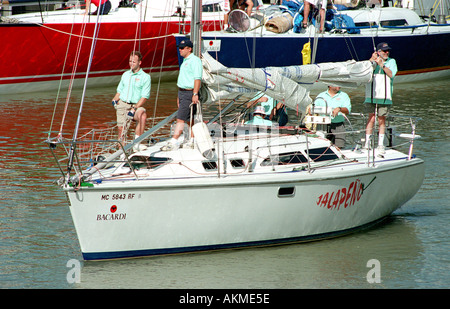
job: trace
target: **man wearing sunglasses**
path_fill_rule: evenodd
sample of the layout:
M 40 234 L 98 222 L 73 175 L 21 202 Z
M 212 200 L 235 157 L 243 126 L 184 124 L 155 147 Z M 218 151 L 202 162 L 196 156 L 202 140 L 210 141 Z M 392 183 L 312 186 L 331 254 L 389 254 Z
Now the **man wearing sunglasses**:
M 369 149 L 369 143 L 375 122 L 375 113 L 377 114 L 379 127 L 378 147 L 377 149 L 381 155 L 385 153 L 384 141 L 385 133 L 385 120 L 388 115 L 390 107 L 392 106 L 393 82 L 395 76 L 397 72 L 397 65 L 395 59 L 389 57 L 391 48 L 385 41 L 377 45 L 377 51 L 373 53 L 370 59 L 374 66 L 374 71 L 372 81 L 371 83 L 366 84 L 366 91 L 364 104 L 369 117 L 366 129 L 366 139 L 364 148 Z
M 199 93 L 203 70 L 202 63 L 199 57 L 196 56 L 192 53 L 193 49 L 193 43 L 189 40 L 182 40 L 178 46 L 180 54 L 184 59 L 180 67 L 177 83 L 178 89 L 177 106 L 178 104 L 177 120 L 173 136 L 166 145 L 161 148 L 162 151 L 169 151 L 178 149 L 181 143 L 179 139 L 183 131 L 185 123 L 188 123 L 189 127 L 192 127 L 191 110 L 191 103 L 192 105 L 192 115 L 196 114 L 196 106 L 199 102 Z M 188 146 L 193 146 L 193 136 L 191 132 L 191 139 L 188 143 Z

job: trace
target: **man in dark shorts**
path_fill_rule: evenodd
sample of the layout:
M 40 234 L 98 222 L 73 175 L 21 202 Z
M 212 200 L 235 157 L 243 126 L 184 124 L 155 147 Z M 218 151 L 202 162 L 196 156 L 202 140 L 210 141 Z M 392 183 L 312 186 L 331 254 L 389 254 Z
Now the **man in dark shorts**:
M 190 127 L 192 126 L 191 112 L 191 103 L 194 109 L 192 115 L 194 115 L 196 111 L 196 107 L 195 105 L 199 103 L 199 94 L 203 69 L 201 59 L 192 53 L 193 45 L 190 40 L 182 40 L 178 47 L 181 55 L 184 59 L 180 67 L 177 83 L 178 88 L 178 94 L 177 103 L 178 105 L 177 120 L 173 136 L 166 145 L 161 148 L 162 151 L 169 151 L 178 149 L 181 143 L 179 139 L 183 131 L 186 122 Z M 192 140 L 188 142 L 193 145 Z M 193 137 L 191 132 L 191 139 Z

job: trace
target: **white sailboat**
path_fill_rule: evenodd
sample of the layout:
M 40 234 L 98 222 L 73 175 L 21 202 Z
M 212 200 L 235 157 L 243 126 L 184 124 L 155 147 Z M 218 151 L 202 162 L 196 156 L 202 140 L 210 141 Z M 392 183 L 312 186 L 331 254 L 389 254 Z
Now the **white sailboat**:
M 424 176 L 424 162 L 412 154 L 417 118 L 406 118 L 412 135 L 406 135 L 410 153 L 405 154 L 391 147 L 382 155 L 375 150 L 339 149 L 322 136 L 320 129 L 311 132 L 293 124 L 287 127 L 243 125 L 241 119 L 246 109 L 239 106 L 239 100 L 251 99 L 256 93 L 264 92 L 283 102 L 289 107 L 302 110 L 312 102 L 308 88 L 303 87 L 303 81 L 310 79 L 349 87 L 363 84 L 371 80 L 372 70 L 369 62 L 353 62 L 255 70 L 228 69 L 204 54 L 203 107 L 219 102 L 221 113 L 208 122 L 209 136 L 204 137 L 214 146 L 205 149 L 200 137 L 196 136 L 196 145 L 171 151 L 160 151 L 165 141 L 149 141 L 147 150 L 132 153 L 133 143 L 122 146 L 117 140 L 104 141 L 95 136 L 65 140 L 58 136 L 47 141 L 62 171 L 60 185 L 67 195 L 84 260 L 106 259 L 165 254 L 299 242 L 339 236 L 365 228 L 381 221 L 414 196 L 421 186 Z M 151 139 L 156 132 L 171 122 L 175 115 L 171 115 L 136 139 L 137 143 Z M 61 164 L 68 159 L 67 171 Z M 109 144 L 114 146 L 110 148 L 100 147 Z M 403 127 L 396 127 L 398 135 Z M 58 157 L 62 149 L 63 158 Z

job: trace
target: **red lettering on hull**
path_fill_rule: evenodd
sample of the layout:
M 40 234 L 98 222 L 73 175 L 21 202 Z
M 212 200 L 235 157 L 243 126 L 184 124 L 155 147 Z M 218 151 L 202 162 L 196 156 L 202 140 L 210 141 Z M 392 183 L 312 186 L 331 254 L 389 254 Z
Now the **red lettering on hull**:
M 328 192 L 319 196 L 316 203 L 319 207 L 323 207 L 332 210 L 338 210 L 347 208 L 353 206 L 356 202 L 360 200 L 363 192 L 363 185 L 359 179 L 358 179 L 350 183 L 349 187 L 344 187 L 332 192 Z

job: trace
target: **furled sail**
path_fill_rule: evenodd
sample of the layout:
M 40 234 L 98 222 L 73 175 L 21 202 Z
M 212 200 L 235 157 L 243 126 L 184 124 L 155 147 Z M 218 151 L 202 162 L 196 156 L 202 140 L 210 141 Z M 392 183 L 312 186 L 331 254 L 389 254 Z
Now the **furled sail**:
M 204 103 L 210 103 L 222 99 L 232 99 L 241 96 L 251 99 L 258 93 L 263 92 L 275 99 L 283 102 L 289 107 L 294 109 L 299 108 L 303 110 L 311 103 L 310 90 L 316 82 L 349 88 L 355 88 L 371 81 L 373 69 L 370 61 L 352 61 L 281 67 L 271 67 L 256 69 L 227 68 L 217 61 L 206 52 L 202 58 L 204 68 L 203 81 L 205 85 L 202 95 Z

